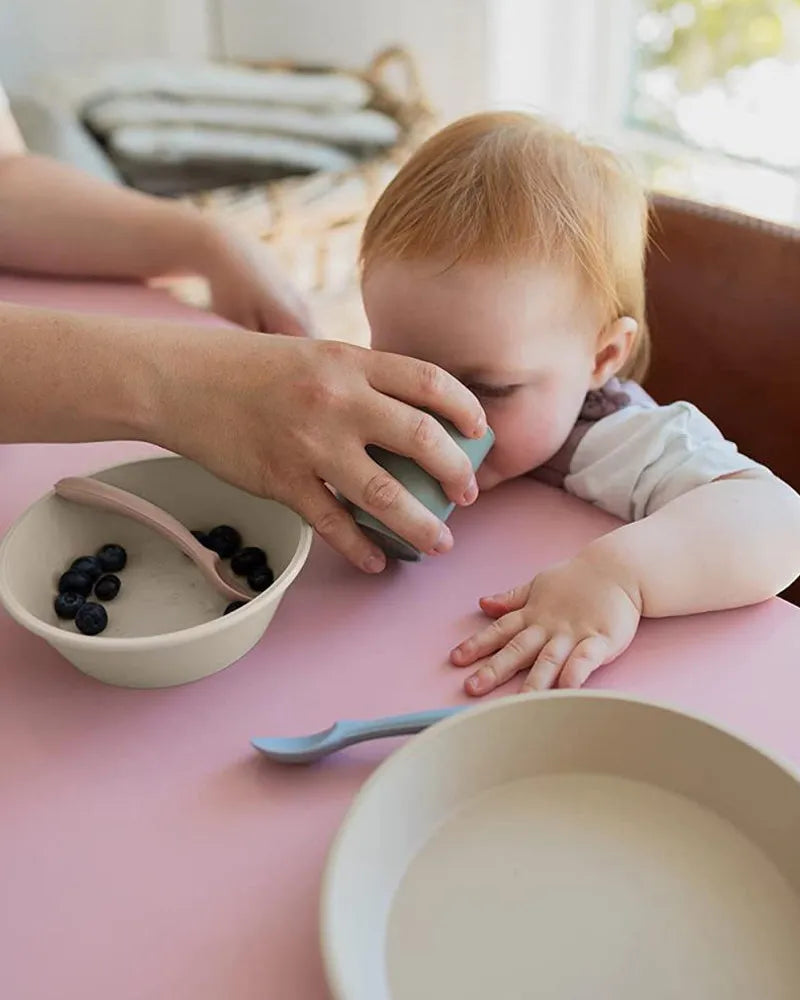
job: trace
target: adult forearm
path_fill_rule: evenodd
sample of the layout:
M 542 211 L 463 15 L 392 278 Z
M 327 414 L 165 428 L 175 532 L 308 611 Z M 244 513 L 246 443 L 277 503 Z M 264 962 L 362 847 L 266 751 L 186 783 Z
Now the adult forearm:
M 619 529 L 589 546 L 584 555 L 612 571 L 639 602 L 645 617 L 661 617 L 743 606 L 764 600 L 783 590 L 800 572 L 800 497 L 784 483 L 765 474 L 719 481 L 691 491 L 649 517 Z
M 190 207 L 111 185 L 53 160 L 27 155 L 0 157 L 0 268 L 76 276 L 148 278 L 185 270 L 204 273 L 206 261 L 216 253 L 219 234 L 205 216 Z
M 237 329 L 65 314 L 0 305 L 0 441 L 70 441 L 131 438 L 146 440 L 198 461 L 220 477 L 254 494 L 273 497 L 295 508 L 335 547 L 356 565 L 375 573 L 385 566 L 385 556 L 357 528 L 325 483 L 381 520 L 423 552 L 445 552 L 453 545 L 448 528 L 374 464 L 365 447 L 373 441 L 419 462 L 435 476 L 454 503 L 469 504 L 478 493 L 469 461 L 440 425 L 420 410 L 442 413 L 465 434 L 477 437 L 485 433 L 485 417 L 475 397 L 449 374 L 418 361 L 339 344 L 284 336 L 266 336 Z
M 0 440 L 4 442 L 63 442 L 122 439 L 153 439 L 157 405 L 163 392 L 164 370 L 173 363 L 170 353 L 181 327 L 166 323 L 74 314 L 4 305 L 0 307 Z M 191 329 L 185 337 L 199 335 Z

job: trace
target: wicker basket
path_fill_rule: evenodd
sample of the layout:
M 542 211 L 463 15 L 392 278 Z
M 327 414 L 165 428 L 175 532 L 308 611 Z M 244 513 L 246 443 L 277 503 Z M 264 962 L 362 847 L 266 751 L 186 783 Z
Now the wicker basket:
M 414 149 L 432 132 L 435 118 L 422 87 L 415 62 L 407 50 L 395 46 L 378 54 L 364 72 L 272 62 L 253 64 L 256 68 L 324 72 L 355 76 L 369 85 L 372 95 L 369 106 L 394 118 L 400 127 L 399 141 L 391 148 L 342 172 L 284 178 L 243 188 L 224 188 L 192 195 L 185 199 L 204 210 L 224 217 L 230 223 L 268 243 L 297 285 L 308 295 L 324 336 L 364 343 L 365 325 L 359 301 L 356 262 L 358 246 L 365 219 L 381 191 Z M 202 305 L 205 292 L 200 284 L 184 280 L 172 288 L 182 298 Z

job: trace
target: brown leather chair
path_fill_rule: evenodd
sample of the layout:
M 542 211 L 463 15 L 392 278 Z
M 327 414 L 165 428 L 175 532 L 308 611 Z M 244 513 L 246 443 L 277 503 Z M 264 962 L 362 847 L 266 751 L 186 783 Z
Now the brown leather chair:
M 653 340 L 652 366 L 645 386 L 657 401 L 665 403 L 684 398 L 698 405 L 744 453 L 766 465 L 800 492 L 800 230 L 772 224 L 725 210 L 656 194 L 651 201 L 652 239 L 647 262 L 647 309 Z M 800 605 L 800 580 L 784 595 Z

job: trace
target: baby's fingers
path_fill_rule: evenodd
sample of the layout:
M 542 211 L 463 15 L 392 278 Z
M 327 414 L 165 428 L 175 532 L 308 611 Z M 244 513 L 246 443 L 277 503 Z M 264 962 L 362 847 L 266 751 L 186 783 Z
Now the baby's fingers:
M 466 680 L 465 689 L 468 694 L 478 697 L 487 694 L 513 677 L 516 673 L 527 668 L 536 658 L 546 641 L 546 634 L 539 626 L 531 626 L 516 633 L 500 650 L 481 662 L 478 669 Z
M 609 648 L 607 640 L 601 636 L 593 636 L 581 641 L 574 649 L 566 661 L 559 676 L 558 683 L 559 688 L 580 688 L 588 679 L 593 672 L 608 660 Z
M 577 648 L 574 637 L 566 635 L 556 635 L 546 642 L 540 650 L 531 670 L 524 682 L 521 693 L 527 693 L 534 691 L 546 690 L 554 686 L 565 665 Z
M 493 653 L 505 646 L 514 636 L 527 626 L 521 612 L 515 612 L 499 619 L 466 639 L 451 651 L 450 658 L 452 663 L 457 666 L 464 667 L 472 664 L 476 661 Z
M 490 596 L 481 598 L 479 603 L 482 610 L 491 617 L 497 618 L 524 607 L 530 594 L 531 583 L 529 582 L 504 592 Z

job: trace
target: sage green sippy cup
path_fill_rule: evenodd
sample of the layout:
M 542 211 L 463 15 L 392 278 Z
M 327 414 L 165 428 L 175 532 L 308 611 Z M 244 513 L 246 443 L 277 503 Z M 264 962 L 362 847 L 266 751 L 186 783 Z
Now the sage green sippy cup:
M 438 481 L 411 459 L 372 445 L 368 450 L 371 457 L 405 487 L 410 493 L 443 522 L 447 520 L 456 505 L 445 495 Z M 407 561 L 420 561 L 423 554 L 373 516 L 349 502 L 347 505 L 359 527 L 391 558 Z M 489 427 L 481 439 L 466 438 L 448 421 L 434 414 L 449 435 L 467 455 L 475 472 L 481 465 L 494 443 L 494 434 Z

